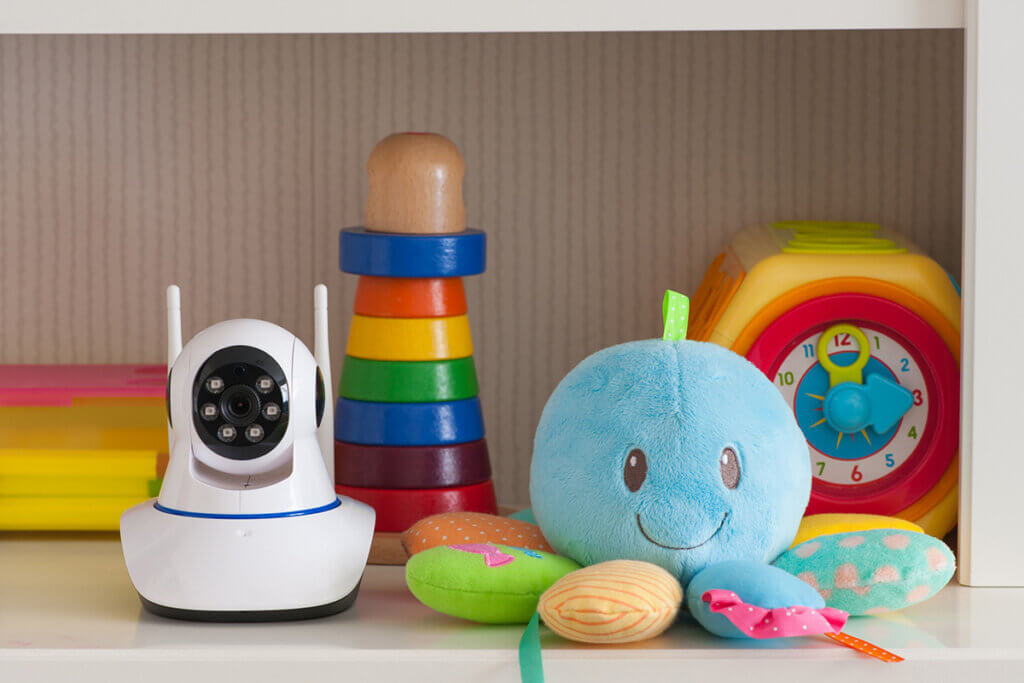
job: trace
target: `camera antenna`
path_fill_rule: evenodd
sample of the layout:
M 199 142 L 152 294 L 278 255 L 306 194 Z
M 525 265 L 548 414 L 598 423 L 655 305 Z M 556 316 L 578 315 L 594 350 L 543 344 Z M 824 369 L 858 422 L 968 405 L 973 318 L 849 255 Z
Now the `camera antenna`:
M 181 314 L 180 309 L 180 288 L 176 285 L 170 285 L 166 291 L 166 298 L 168 341 L 167 345 L 168 357 L 167 365 L 169 375 L 171 367 L 180 353 L 182 348 Z
M 168 334 L 167 349 L 168 353 L 167 370 L 169 383 L 171 369 L 182 348 L 181 316 L 180 309 L 180 288 L 176 285 L 170 285 L 166 291 L 166 307 Z M 174 439 L 174 433 L 170 423 L 170 404 L 168 403 L 168 453 L 173 453 Z M 170 395 L 168 390 L 168 401 Z
M 325 284 L 317 284 L 314 289 L 314 356 L 323 378 L 325 400 L 323 416 L 318 429 L 318 440 L 330 480 L 334 481 L 334 413 L 328 325 L 328 292 Z

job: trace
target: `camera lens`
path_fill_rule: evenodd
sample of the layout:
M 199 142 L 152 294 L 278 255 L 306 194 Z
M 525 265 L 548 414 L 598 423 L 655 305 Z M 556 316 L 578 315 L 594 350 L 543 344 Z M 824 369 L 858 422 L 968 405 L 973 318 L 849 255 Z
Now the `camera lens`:
M 243 425 L 253 421 L 259 412 L 260 405 L 259 400 L 255 392 L 247 386 L 241 385 L 236 385 L 226 389 L 221 399 L 221 411 L 229 421 L 237 425 Z
M 252 460 L 263 457 L 280 445 L 288 431 L 290 415 L 290 382 L 279 362 L 265 350 L 245 345 L 221 347 L 209 355 L 193 376 L 191 401 L 186 410 L 191 409 L 191 422 L 204 445 L 222 457 L 240 461 Z

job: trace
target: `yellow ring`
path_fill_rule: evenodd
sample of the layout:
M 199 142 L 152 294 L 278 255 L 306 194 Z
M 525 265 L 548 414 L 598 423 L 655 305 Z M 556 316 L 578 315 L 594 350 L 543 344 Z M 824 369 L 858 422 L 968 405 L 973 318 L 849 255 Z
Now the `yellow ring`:
M 819 364 L 826 370 L 830 378 L 830 385 L 833 387 L 840 383 L 849 381 L 862 384 L 862 370 L 870 358 L 870 348 L 866 335 L 854 325 L 846 323 L 842 323 L 833 326 L 824 331 L 819 340 L 817 351 Z M 828 343 L 831 338 L 842 333 L 847 333 L 854 337 L 859 346 L 858 358 L 850 366 L 838 366 L 831 359 L 827 352 Z
M 346 353 L 354 357 L 373 360 L 416 361 L 444 360 L 471 356 L 473 351 L 468 319 L 466 315 L 436 318 L 389 318 L 364 316 L 356 314 L 352 318 Z

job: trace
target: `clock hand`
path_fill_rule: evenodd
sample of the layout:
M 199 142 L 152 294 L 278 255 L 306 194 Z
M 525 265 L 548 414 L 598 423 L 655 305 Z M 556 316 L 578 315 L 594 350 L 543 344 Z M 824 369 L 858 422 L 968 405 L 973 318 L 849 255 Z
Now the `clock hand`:
M 909 390 L 882 376 L 873 373 L 868 375 L 864 385 L 853 382 L 843 382 L 830 389 L 824 400 L 824 415 L 830 426 L 840 432 L 850 433 L 859 431 L 869 426 L 878 434 L 886 432 L 896 424 L 913 404 L 913 395 Z
M 914 399 L 912 392 L 895 382 L 878 374 L 872 374 L 867 377 L 865 388 L 870 397 L 871 407 L 871 420 L 870 424 L 876 433 L 881 434 L 891 429 L 913 405 Z

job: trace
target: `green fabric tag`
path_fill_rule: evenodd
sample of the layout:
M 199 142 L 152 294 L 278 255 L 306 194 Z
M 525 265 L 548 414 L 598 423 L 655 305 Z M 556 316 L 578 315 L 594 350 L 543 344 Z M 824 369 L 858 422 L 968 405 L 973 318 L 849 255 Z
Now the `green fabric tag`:
M 664 328 L 663 339 L 670 341 L 680 341 L 686 339 L 689 311 L 689 300 L 687 296 L 672 290 L 666 290 L 663 302 L 663 312 Z
M 539 613 L 535 612 L 526 627 L 522 635 L 519 646 L 519 659 L 521 683 L 544 683 L 544 675 L 540 641 L 539 636 Z

